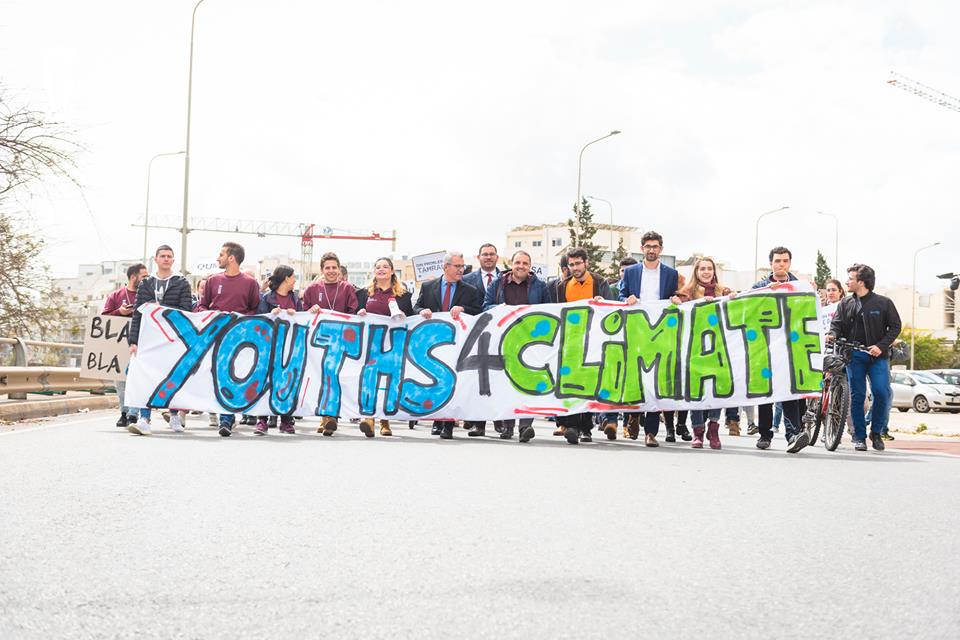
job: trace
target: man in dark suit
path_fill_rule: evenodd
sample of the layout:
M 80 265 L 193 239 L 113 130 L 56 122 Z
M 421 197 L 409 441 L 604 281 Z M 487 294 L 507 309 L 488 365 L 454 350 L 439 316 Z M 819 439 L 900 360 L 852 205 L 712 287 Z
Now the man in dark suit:
M 462 280 L 465 267 L 465 261 L 462 253 L 448 250 L 443 259 L 443 275 L 422 285 L 414 311 L 429 320 L 434 312 L 448 312 L 455 321 L 462 312 L 473 316 L 481 311 L 478 303 L 480 294 L 474 287 Z M 434 421 L 433 434 L 445 439 L 452 439 L 454 421 Z
M 620 300 L 632 305 L 639 301 L 667 300 L 677 292 L 679 284 L 678 271 L 662 263 L 659 257 L 663 247 L 662 235 L 654 231 L 648 231 L 642 237 L 642 247 L 645 258 L 641 263 L 627 267 L 624 272 L 622 285 L 619 294 Z M 656 437 L 659 430 L 660 412 L 646 412 L 643 419 L 645 436 L 645 445 L 649 447 L 659 447 Z M 639 431 L 636 417 L 631 417 L 629 424 L 630 438 L 636 438 Z
M 480 246 L 476 257 L 479 264 L 479 268 L 463 276 L 463 282 L 476 287 L 478 291 L 478 308 L 482 309 L 486 290 L 493 282 L 497 281 L 501 271 L 498 267 L 499 257 L 497 248 L 492 243 L 485 243 Z M 470 421 L 464 425 L 472 428 L 467 436 L 476 437 L 485 435 L 485 421 Z M 494 421 L 495 428 L 498 433 L 502 432 L 502 421 Z

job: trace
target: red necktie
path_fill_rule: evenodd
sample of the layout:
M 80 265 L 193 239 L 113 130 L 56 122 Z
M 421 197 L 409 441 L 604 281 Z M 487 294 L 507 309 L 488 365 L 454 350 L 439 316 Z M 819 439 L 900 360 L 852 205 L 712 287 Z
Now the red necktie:
M 447 282 L 441 306 L 441 311 L 445 312 L 450 310 L 450 300 L 451 296 L 452 284 Z
M 492 274 L 488 273 L 487 276 L 487 286 L 489 286 L 491 284 L 492 280 Z

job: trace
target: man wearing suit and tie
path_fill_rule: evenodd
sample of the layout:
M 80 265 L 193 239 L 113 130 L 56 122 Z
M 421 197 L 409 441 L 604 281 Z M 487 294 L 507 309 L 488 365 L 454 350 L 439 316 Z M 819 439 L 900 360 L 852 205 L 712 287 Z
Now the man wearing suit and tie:
M 456 320 L 462 312 L 471 315 L 478 314 L 481 308 L 478 304 L 480 296 L 476 288 L 463 280 L 465 262 L 462 252 L 448 251 L 443 258 L 443 276 L 425 283 L 421 288 L 414 311 L 429 320 L 434 312 L 449 312 L 452 319 Z M 454 421 L 435 421 L 433 434 L 445 439 L 452 439 Z
M 497 248 L 493 244 L 485 243 L 480 246 L 477 257 L 480 268 L 463 276 L 463 282 L 476 287 L 478 291 L 478 298 L 477 307 L 482 310 L 485 292 L 488 286 L 499 279 L 500 270 L 497 266 L 499 259 Z M 476 437 L 485 435 L 485 421 L 471 421 L 466 426 L 472 427 L 467 436 Z M 498 433 L 502 431 L 502 421 L 494 421 L 495 428 Z
M 624 272 L 619 298 L 631 305 L 639 301 L 667 300 L 678 291 L 678 271 L 661 263 L 659 257 L 663 247 L 662 235 L 654 231 L 648 231 L 642 237 L 642 247 L 645 258 L 641 263 L 627 267 Z M 645 446 L 659 447 L 656 437 L 659 430 L 660 412 L 645 412 L 644 417 Z M 637 427 L 633 422 L 631 428 L 631 437 L 636 438 Z

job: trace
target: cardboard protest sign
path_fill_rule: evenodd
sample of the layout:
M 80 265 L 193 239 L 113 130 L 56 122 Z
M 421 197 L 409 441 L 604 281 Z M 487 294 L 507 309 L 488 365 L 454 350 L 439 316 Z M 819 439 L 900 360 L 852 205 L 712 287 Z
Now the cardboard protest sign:
M 412 259 L 414 269 L 415 281 L 421 282 L 439 277 L 443 274 L 443 258 L 446 253 L 442 251 L 433 253 L 414 256 Z
M 80 366 L 82 378 L 115 380 L 125 379 L 129 358 L 129 347 L 127 340 L 130 318 L 122 316 L 94 315 L 88 318 L 85 326 L 82 356 Z
M 456 321 L 445 313 L 394 320 L 380 316 L 359 317 L 333 313 L 268 316 L 239 316 L 214 312 L 194 313 L 145 304 L 137 358 L 131 362 L 126 398 L 135 406 L 186 408 L 221 413 L 322 415 L 408 419 L 505 419 L 517 417 L 556 416 L 595 411 L 635 411 L 716 408 L 796 399 L 821 389 L 822 375 L 813 359 L 821 350 L 821 324 L 817 297 L 806 283 L 791 283 L 774 290 L 760 288 L 732 299 L 700 300 L 679 305 L 664 301 L 634 304 L 596 300 L 532 306 L 497 306 L 477 316 L 462 316 Z

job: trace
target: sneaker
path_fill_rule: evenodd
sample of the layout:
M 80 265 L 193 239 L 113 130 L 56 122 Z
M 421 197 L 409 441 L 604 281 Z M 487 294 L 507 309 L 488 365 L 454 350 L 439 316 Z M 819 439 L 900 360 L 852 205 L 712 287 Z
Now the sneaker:
M 747 431 L 748 435 L 757 435 L 759 432 L 759 426 L 754 423 L 749 423 Z
M 129 425 L 129 421 L 128 417 L 126 413 L 121 413 L 120 417 L 117 421 L 115 427 L 126 427 Z
M 535 437 L 535 432 L 532 426 L 524 426 L 526 427 L 521 427 L 519 435 L 519 442 L 523 443 L 527 442 L 531 440 Z M 512 428 L 511 430 L 511 436 L 512 434 Z
M 257 421 L 254 430 L 254 436 L 263 436 L 267 435 L 268 431 L 268 425 L 266 421 L 262 419 Z
M 152 433 L 150 421 L 145 418 L 140 418 L 136 423 L 128 425 L 127 430 L 132 433 L 138 435 L 151 435 Z
M 168 410 L 164 410 L 160 413 L 165 422 L 169 423 L 170 421 L 171 416 L 171 412 Z
M 218 425 L 218 418 L 217 414 L 215 414 L 211 413 L 210 415 L 209 413 L 209 426 L 213 427 L 217 427 Z
M 854 439 L 853 443 L 855 451 L 867 451 L 867 448 L 865 440 L 860 440 Z
M 668 434 L 665 438 L 665 442 L 670 443 L 674 443 L 676 442 L 676 438 L 674 434 L 672 433 L 668 433 Z
M 888 433 L 882 433 L 880 437 L 881 437 L 882 440 L 887 441 L 891 441 L 895 440 L 894 436 Z
M 279 422 L 279 429 L 280 433 L 288 435 L 295 435 L 295 422 L 292 418 L 289 421 L 281 419 Z
M 883 440 L 880 434 L 872 433 L 870 435 L 871 444 L 873 448 L 878 451 L 882 451 L 886 448 Z
M 232 435 L 233 425 L 222 420 L 219 424 L 219 428 L 218 432 L 221 437 L 228 437 Z
M 563 435 L 568 443 L 573 445 L 578 444 L 579 440 L 579 430 L 575 428 L 567 428 L 561 427 L 563 430 Z
M 185 429 L 183 423 L 182 419 L 179 413 L 175 413 L 170 416 L 169 425 L 170 429 L 175 432 L 184 432 Z
M 769 448 L 771 444 L 771 439 L 767 437 L 761 436 L 756 443 L 756 446 L 758 449 L 765 450 Z
M 580 434 L 580 442 L 592 442 L 592 436 L 590 432 L 584 432 Z
M 678 424 L 676 428 L 676 434 L 679 435 L 684 442 L 690 442 L 693 438 L 686 425 Z
M 805 431 L 801 431 L 788 440 L 788 446 L 786 450 L 789 453 L 797 453 L 809 444 L 809 434 Z

